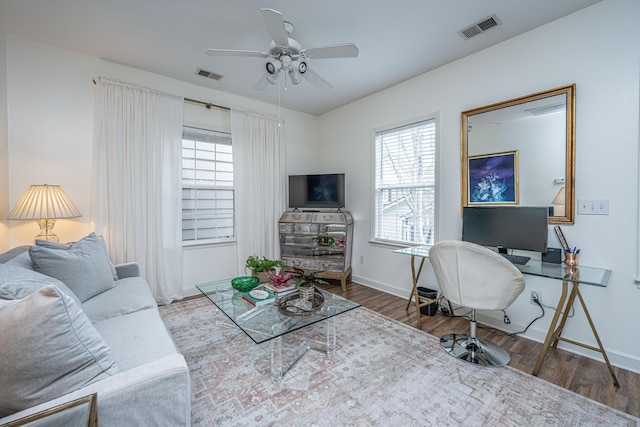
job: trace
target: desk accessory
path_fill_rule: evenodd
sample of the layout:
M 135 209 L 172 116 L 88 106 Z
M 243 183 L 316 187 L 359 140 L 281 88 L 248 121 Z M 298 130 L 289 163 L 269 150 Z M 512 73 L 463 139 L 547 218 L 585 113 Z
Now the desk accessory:
M 571 268 L 576 268 L 578 265 L 578 256 L 580 252 L 579 248 L 574 247 L 573 249 L 565 250 L 565 264 Z
M 541 257 L 542 262 L 550 263 L 559 264 L 562 262 L 562 254 L 563 250 L 559 248 L 547 248 L 547 252 L 546 253 L 542 253 L 542 259 Z
M 560 226 L 556 226 L 555 225 L 554 230 L 559 240 L 561 245 L 565 252 L 569 252 L 570 248 Z

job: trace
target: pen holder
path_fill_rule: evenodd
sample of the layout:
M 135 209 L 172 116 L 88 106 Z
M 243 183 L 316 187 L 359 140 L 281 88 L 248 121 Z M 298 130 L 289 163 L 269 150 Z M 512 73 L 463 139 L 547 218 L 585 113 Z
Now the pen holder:
M 576 268 L 578 265 L 578 254 L 576 253 L 565 253 L 565 259 L 564 261 L 566 265 L 570 268 Z

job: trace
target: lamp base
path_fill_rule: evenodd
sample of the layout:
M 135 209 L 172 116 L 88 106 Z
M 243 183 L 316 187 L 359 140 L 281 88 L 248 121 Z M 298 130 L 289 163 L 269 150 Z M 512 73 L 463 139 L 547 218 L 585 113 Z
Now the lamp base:
M 56 220 L 38 220 L 36 221 L 40 228 L 40 232 L 35 238 L 35 240 L 45 240 L 57 243 L 59 242 L 58 236 L 52 232 L 52 230 L 55 224 Z

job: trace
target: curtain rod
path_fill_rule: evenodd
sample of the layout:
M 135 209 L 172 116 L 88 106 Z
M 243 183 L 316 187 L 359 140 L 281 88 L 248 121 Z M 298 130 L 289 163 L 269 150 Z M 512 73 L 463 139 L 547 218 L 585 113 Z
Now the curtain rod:
M 215 104 L 208 102 L 197 100 L 189 98 L 184 98 L 184 102 L 189 102 L 196 103 L 204 105 L 207 109 L 216 108 L 225 110 L 230 111 L 230 107 L 223 106 Z
M 216 108 L 225 110 L 230 111 L 230 107 L 215 104 L 208 102 L 198 100 L 184 97 L 183 100 L 186 102 L 190 102 L 204 105 L 207 109 Z M 97 85 L 97 81 L 94 79 L 92 79 L 93 83 Z

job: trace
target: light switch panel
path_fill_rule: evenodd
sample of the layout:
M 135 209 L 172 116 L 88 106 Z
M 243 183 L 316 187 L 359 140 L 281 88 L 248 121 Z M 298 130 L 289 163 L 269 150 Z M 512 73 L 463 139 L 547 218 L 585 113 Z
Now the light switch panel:
M 585 215 L 609 215 L 609 199 L 578 199 L 578 214 Z

